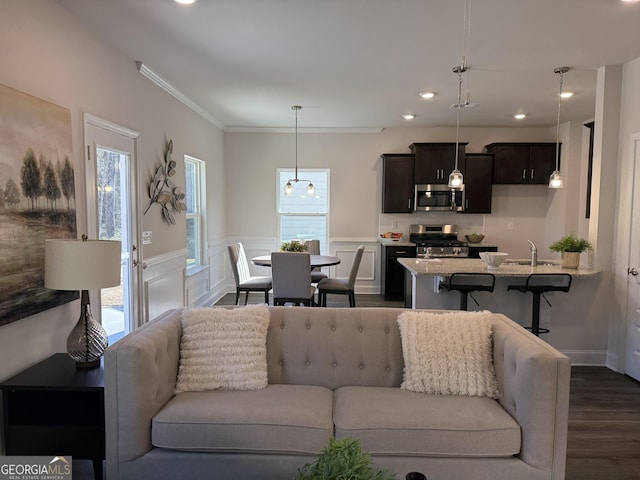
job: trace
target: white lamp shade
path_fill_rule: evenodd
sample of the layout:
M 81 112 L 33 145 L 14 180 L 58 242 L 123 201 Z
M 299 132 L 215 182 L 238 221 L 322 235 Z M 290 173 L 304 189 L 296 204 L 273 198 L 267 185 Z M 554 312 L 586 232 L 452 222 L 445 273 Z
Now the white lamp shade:
M 116 286 L 120 284 L 121 272 L 121 241 L 66 239 L 46 239 L 45 244 L 45 287 L 57 290 L 89 290 Z

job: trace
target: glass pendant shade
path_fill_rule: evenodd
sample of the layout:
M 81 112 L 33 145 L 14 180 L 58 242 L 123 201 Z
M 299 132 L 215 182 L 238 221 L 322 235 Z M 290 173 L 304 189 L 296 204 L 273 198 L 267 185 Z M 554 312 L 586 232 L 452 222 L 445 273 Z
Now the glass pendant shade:
M 315 194 L 315 187 L 311 181 L 307 187 L 307 194 L 311 196 L 314 196 Z
M 562 174 L 557 170 L 556 170 L 551 174 L 549 182 L 549 188 L 559 189 L 560 188 L 564 188 L 564 180 Z
M 462 187 L 464 182 L 462 173 L 456 168 L 449 174 L 448 185 L 449 187 L 454 189 L 458 189 Z
M 287 196 L 291 196 L 293 193 L 293 186 L 290 180 L 285 186 L 284 190 L 284 194 Z

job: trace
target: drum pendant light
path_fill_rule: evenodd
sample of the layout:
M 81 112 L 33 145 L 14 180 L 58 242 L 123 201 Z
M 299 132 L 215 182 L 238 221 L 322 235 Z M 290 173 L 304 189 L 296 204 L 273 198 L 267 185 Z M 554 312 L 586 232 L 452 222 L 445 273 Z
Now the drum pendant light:
M 298 105 L 295 105 L 290 108 L 295 111 L 295 178 L 289 180 L 285 186 L 284 190 L 284 194 L 287 196 L 293 195 L 294 188 L 293 183 L 297 183 L 301 181 L 305 182 L 309 182 L 307 188 L 307 194 L 311 196 L 315 195 L 315 187 L 312 182 L 308 180 L 304 180 L 298 179 L 298 111 L 302 109 L 302 106 Z
M 563 83 L 564 74 L 568 72 L 571 69 L 568 67 L 559 67 L 554 69 L 554 73 L 559 75 L 560 80 L 559 81 L 558 106 L 557 113 L 556 138 L 556 154 L 555 169 L 553 173 L 551 174 L 549 182 L 549 188 L 557 189 L 564 188 L 564 180 L 562 175 L 559 170 L 559 163 L 560 149 L 559 138 L 560 120 Z

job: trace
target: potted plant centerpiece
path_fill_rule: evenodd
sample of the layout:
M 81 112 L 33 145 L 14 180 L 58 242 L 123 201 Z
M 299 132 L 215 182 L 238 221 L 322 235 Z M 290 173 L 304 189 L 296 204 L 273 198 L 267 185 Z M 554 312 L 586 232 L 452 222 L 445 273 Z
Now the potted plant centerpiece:
M 287 242 L 283 242 L 280 248 L 280 251 L 285 252 L 303 252 L 307 251 L 307 246 L 303 243 L 296 240 L 292 240 Z
M 577 269 L 579 266 L 580 258 L 580 254 L 588 249 L 592 249 L 592 245 L 586 239 L 580 238 L 573 234 L 570 234 L 555 242 L 549 247 L 551 251 L 560 252 L 561 254 L 561 267 L 566 268 Z

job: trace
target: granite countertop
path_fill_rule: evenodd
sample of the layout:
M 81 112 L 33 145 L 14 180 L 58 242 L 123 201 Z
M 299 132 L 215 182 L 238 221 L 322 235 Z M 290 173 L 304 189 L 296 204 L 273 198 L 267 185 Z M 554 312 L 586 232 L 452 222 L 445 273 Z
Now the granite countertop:
M 378 243 L 379 243 L 385 246 L 389 246 L 410 247 L 414 247 L 415 243 L 411 242 L 403 237 L 403 238 L 396 240 L 395 240 L 388 238 L 378 238 Z
M 527 276 L 533 273 L 567 273 L 575 277 L 586 278 L 598 276 L 601 271 L 587 268 L 571 269 L 561 268 L 559 261 L 553 260 L 538 260 L 538 267 L 510 263 L 507 261 L 495 269 L 487 269 L 486 263 L 480 259 L 469 259 L 451 258 L 433 259 L 397 258 L 399 262 L 414 275 L 421 276 L 447 276 L 453 273 L 491 273 L 498 277 L 520 277 Z M 521 261 L 526 263 L 527 259 L 510 259 L 511 262 Z

